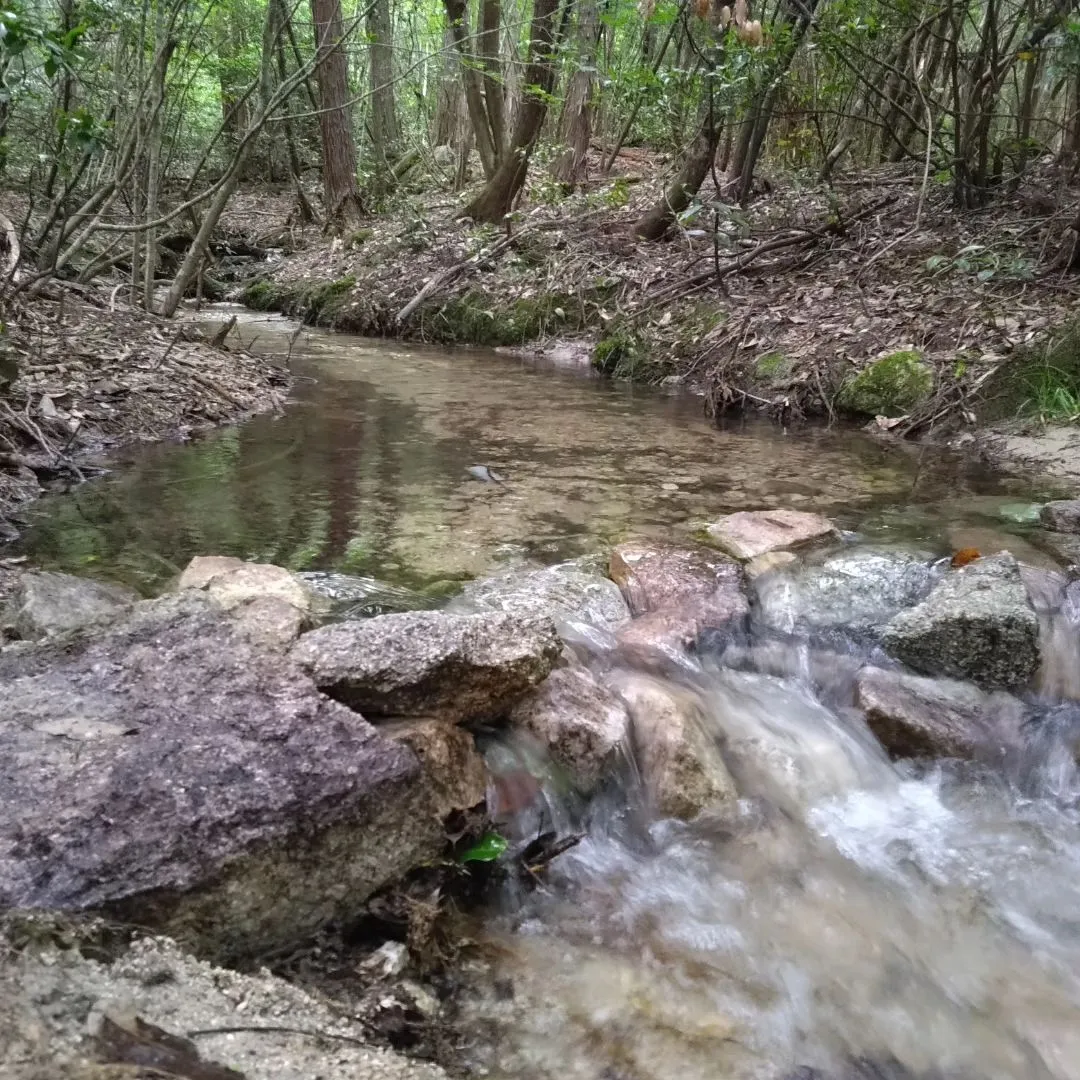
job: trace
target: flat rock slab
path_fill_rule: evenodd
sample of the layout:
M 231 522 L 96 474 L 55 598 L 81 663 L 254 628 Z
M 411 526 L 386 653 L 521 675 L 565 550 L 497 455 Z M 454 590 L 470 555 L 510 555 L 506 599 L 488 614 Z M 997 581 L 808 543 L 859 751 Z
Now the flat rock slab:
M 571 562 L 535 570 L 515 570 L 490 578 L 470 582 L 450 604 L 448 610 L 463 612 L 498 611 L 528 617 L 544 616 L 554 621 L 557 627 L 563 627 L 567 622 L 582 623 L 612 631 L 629 619 L 630 611 L 618 586 L 611 580 L 580 562 Z
M 296 939 L 335 918 L 354 915 L 369 894 L 440 850 L 443 837 L 413 751 L 384 737 L 358 715 L 324 697 L 294 665 L 253 645 L 226 615 L 197 593 L 139 604 L 128 620 L 96 637 L 56 645 L 14 646 L 0 652 L 0 906 L 104 912 L 120 920 L 154 925 L 218 955 L 252 953 Z
M 749 560 L 773 551 L 797 548 L 829 538 L 837 532 L 829 520 L 818 514 L 782 509 L 756 511 L 744 511 L 731 514 L 708 526 L 706 531 L 715 544 L 723 551 L 739 560 Z
M 178 591 L 191 590 L 205 591 L 222 609 L 229 610 L 256 600 L 271 598 L 287 603 L 305 613 L 312 610 L 313 595 L 297 578 L 284 568 L 273 565 L 250 562 L 227 556 L 199 556 L 192 559 L 181 575 L 175 586 Z
M 411 612 L 322 627 L 302 636 L 290 655 L 329 696 L 373 717 L 429 716 L 450 722 L 493 717 L 504 713 L 551 672 L 563 649 L 552 621 L 498 612 L 468 615 L 443 612 Z
M 531 733 L 546 747 L 553 759 L 566 769 L 577 788 L 586 793 L 593 791 L 614 763 L 620 749 L 628 741 L 630 721 L 626 706 L 585 667 L 558 668 L 527 697 L 515 706 L 509 717 L 511 725 Z
M 1029 601 L 1018 563 L 1011 555 L 1001 554 L 980 559 L 947 575 L 922 603 L 899 614 L 889 622 L 881 639 L 885 649 L 920 673 L 966 679 L 985 687 L 1010 689 L 1024 686 L 1035 676 L 1039 665 L 1039 620 Z
M 121 586 L 66 574 L 44 571 L 33 571 L 20 574 L 3 615 L 3 631 L 20 640 L 37 640 L 69 633 L 93 626 L 103 626 L 122 617 L 141 598 L 133 590 Z
M 905 757 L 950 757 L 999 761 L 1008 751 L 1021 746 L 1020 727 L 1024 718 L 1024 706 L 1018 699 L 1002 692 L 987 694 L 970 683 L 947 679 L 933 679 L 877 668 L 865 668 L 859 674 L 856 685 L 856 703 L 864 711 L 868 725 L 890 753 Z
M 745 613 L 746 603 L 742 590 L 743 578 L 741 567 L 730 558 L 705 547 L 687 548 L 647 542 L 633 542 L 619 545 L 612 554 L 609 564 L 609 575 L 622 591 L 634 616 L 709 598 L 718 606 L 728 605 Z

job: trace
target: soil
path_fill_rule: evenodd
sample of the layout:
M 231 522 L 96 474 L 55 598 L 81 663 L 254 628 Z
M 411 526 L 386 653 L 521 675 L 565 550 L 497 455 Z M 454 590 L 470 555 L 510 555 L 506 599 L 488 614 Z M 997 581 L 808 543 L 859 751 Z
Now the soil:
M 2 346 L 5 360 L 17 363 L 17 377 L 0 393 L 0 540 L 18 533 L 12 515 L 47 484 L 78 481 L 99 471 L 101 452 L 125 443 L 188 438 L 201 428 L 240 420 L 254 413 L 282 407 L 290 380 L 287 372 L 270 361 L 235 347 L 215 346 L 190 321 L 158 319 L 117 300 L 108 290 L 56 283 L 37 298 L 20 300 L 8 307 Z

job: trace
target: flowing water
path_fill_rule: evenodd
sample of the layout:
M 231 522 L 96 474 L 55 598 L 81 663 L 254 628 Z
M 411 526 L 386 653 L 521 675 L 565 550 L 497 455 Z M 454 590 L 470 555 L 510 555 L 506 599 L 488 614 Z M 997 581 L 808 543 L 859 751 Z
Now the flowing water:
M 1042 614 L 1055 659 L 1030 705 L 1036 718 L 1028 751 L 1004 770 L 891 762 L 852 707 L 844 663 L 826 680 L 813 668 L 814 640 L 769 639 L 780 668 L 766 673 L 720 640 L 661 681 L 695 703 L 708 735 L 721 746 L 741 792 L 737 807 L 685 825 L 644 814 L 629 750 L 624 777 L 587 806 L 549 789 L 542 801 L 555 828 L 585 837 L 546 869 L 540 889 L 508 891 L 479 924 L 460 1002 L 465 1064 L 476 1074 L 530 1080 L 788 1080 L 922 1077 L 991 1080 L 1080 1079 L 1080 792 L 1074 759 L 1076 714 L 1057 699 L 1077 695 L 1076 614 L 1056 598 Z M 857 433 L 791 429 L 749 423 L 718 431 L 704 421 L 696 398 L 638 390 L 491 354 L 432 351 L 311 334 L 295 344 L 296 402 L 285 412 L 195 441 L 123 452 L 103 479 L 37 505 L 23 548 L 41 563 L 127 580 L 153 592 L 195 553 L 227 553 L 308 569 L 340 569 L 436 590 L 518 560 L 551 561 L 594 551 L 630 535 L 689 539 L 701 523 L 735 509 L 774 504 L 827 511 L 858 540 L 903 542 L 939 556 L 977 536 L 980 548 L 999 542 L 1034 564 L 1047 561 L 1014 504 L 1040 495 L 941 454 L 883 446 Z M 259 347 L 284 353 L 291 327 L 273 320 L 245 319 L 240 332 Z M 620 660 L 596 644 L 582 656 L 618 684 Z M 495 741 L 493 756 L 516 754 L 514 743 Z

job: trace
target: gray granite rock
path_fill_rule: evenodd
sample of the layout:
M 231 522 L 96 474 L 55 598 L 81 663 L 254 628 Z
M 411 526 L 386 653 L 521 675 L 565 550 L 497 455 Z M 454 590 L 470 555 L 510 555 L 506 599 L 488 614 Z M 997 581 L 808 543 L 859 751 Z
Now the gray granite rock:
M 1032 608 L 1015 558 L 1005 553 L 976 560 L 963 568 L 949 573 L 921 604 L 900 613 L 887 625 L 882 641 L 885 648 L 902 661 L 922 673 L 970 680 L 984 687 L 1009 689 L 1025 686 L 1036 673 L 1039 663 L 1039 623 Z
M 66 574 L 46 571 L 28 571 L 19 576 L 3 615 L 2 628 L 9 636 L 24 640 L 39 640 L 94 626 L 103 626 L 123 616 L 139 599 L 138 593 L 125 587 Z
M 465 615 L 438 611 L 393 614 L 323 627 L 302 636 L 290 655 L 327 695 L 373 717 L 429 716 L 452 722 L 499 716 L 547 676 L 562 652 L 562 644 L 550 620 L 497 612 Z

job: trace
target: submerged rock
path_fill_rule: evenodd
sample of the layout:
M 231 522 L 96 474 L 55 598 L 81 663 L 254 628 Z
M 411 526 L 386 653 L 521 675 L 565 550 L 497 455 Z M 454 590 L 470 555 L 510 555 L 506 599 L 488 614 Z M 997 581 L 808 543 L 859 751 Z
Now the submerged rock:
M 31 571 L 20 574 L 2 616 L 2 630 L 11 636 L 23 640 L 37 640 L 114 622 L 128 612 L 140 598 L 133 590 L 117 585 L 50 571 Z
M 1056 500 L 1048 503 L 1043 506 L 1040 513 L 1040 520 L 1045 527 L 1056 532 L 1073 533 L 1080 533 L 1080 500 Z
M 818 514 L 782 509 L 742 511 L 727 516 L 707 527 L 707 533 L 721 550 L 740 560 L 749 560 L 773 551 L 802 547 L 835 535 L 835 527 L 825 518 Z
M 188 593 L 138 605 L 127 621 L 94 638 L 25 647 L 0 654 L 0 906 L 103 912 L 115 918 L 155 926 L 217 954 L 252 953 L 300 938 L 333 919 L 353 917 L 371 893 L 442 850 L 442 831 L 414 752 L 380 734 L 360 716 L 325 698 L 293 664 L 256 647 L 204 596 Z
M 531 694 L 516 705 L 509 716 L 511 725 L 531 733 L 544 745 L 552 758 L 567 771 L 576 787 L 585 794 L 593 791 L 614 762 L 629 733 L 630 720 L 625 704 L 584 667 L 558 668 Z
M 889 670 L 866 668 L 859 674 L 856 689 L 856 703 L 864 711 L 868 725 L 891 754 L 908 757 L 950 757 L 998 760 L 1021 743 L 1020 728 L 1024 718 L 1024 706 L 1019 700 L 1003 692 L 987 694 L 970 683 L 947 679 L 932 679 Z
M 971 680 L 985 687 L 1010 689 L 1028 684 L 1039 668 L 1038 618 L 1029 601 L 1016 559 L 1005 553 L 978 560 L 947 575 L 921 604 L 897 615 L 887 626 L 882 639 L 884 647 L 905 663 L 922 673 Z
M 689 820 L 704 811 L 733 804 L 738 797 L 734 783 L 717 746 L 706 730 L 699 705 L 695 697 L 659 680 L 644 675 L 621 672 L 612 676 L 612 686 L 624 701 L 631 717 L 634 749 L 646 795 L 654 811 L 661 816 Z
M 290 655 L 327 695 L 373 717 L 428 716 L 451 722 L 494 717 L 502 714 L 550 673 L 563 647 L 551 620 L 497 612 L 467 615 L 444 612 L 415 612 L 381 616 L 367 620 L 326 626 L 303 635 Z
M 435 1065 L 408 1060 L 388 1050 L 368 1045 L 364 1025 L 287 981 L 266 972 L 244 974 L 217 967 L 187 954 L 170 938 L 142 937 L 111 963 L 86 957 L 77 949 L 27 945 L 14 949 L 0 936 L 0 1009 L 6 1021 L 0 1033 L 0 1074 L 7 1080 L 131 1080 L 172 1075 L 151 1066 L 162 1063 L 152 1058 L 115 1066 L 94 1063 L 86 1035 L 105 1016 L 141 1019 L 174 1037 L 157 1045 L 174 1050 L 173 1060 L 187 1060 L 190 1071 L 175 1074 L 200 1079 L 228 1075 L 249 1080 L 311 1080 L 315 1077 L 347 1077 L 365 1080 L 444 1080 L 446 1074 Z M 187 1042 L 187 1032 L 234 1028 Z M 196 1060 L 204 1066 L 200 1073 L 191 1068 Z
M 322 571 L 299 572 L 296 577 L 311 591 L 347 616 L 369 617 L 376 615 L 428 609 L 436 606 L 431 598 L 421 593 L 372 578 Z
M 497 576 L 468 583 L 460 595 L 450 602 L 448 610 L 461 612 L 500 611 L 526 617 L 547 616 L 560 628 L 568 622 L 582 623 L 613 631 L 630 617 L 630 611 L 618 586 L 611 580 L 580 562 L 574 561 L 554 566 L 533 570 L 513 570 Z
M 786 632 L 841 627 L 855 635 L 871 634 L 900 610 L 918 603 L 930 591 L 938 577 L 926 557 L 908 551 L 881 549 L 863 549 L 844 552 L 816 565 L 807 565 L 790 574 L 780 573 L 766 575 L 755 582 L 758 618 L 765 626 Z

